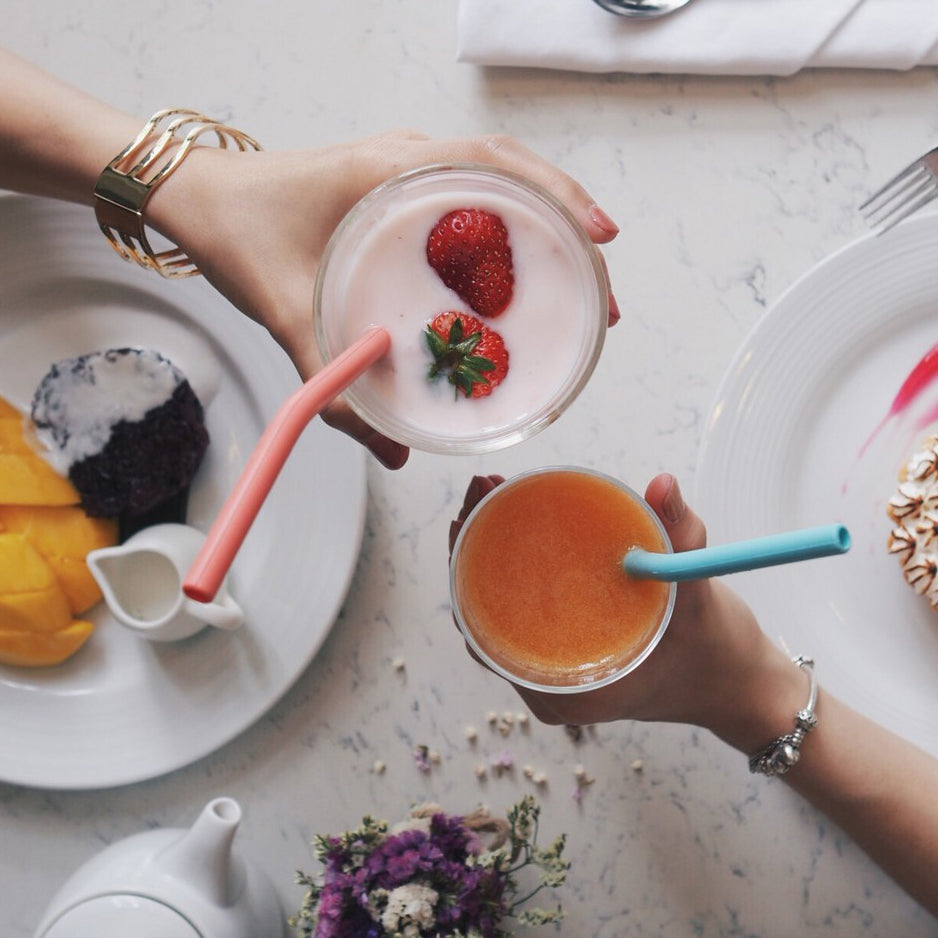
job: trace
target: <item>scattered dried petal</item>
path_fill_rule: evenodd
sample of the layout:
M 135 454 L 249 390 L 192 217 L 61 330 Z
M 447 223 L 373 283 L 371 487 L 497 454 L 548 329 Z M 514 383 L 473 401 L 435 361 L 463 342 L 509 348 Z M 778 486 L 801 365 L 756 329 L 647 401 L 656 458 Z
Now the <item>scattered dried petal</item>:
M 415 763 L 418 769 L 423 772 L 429 772 L 431 768 L 429 756 L 429 748 L 425 745 L 417 745 L 413 751 L 413 755 Z
M 491 760 L 490 764 L 495 773 L 499 775 L 514 768 L 514 759 L 508 751 L 504 751 Z

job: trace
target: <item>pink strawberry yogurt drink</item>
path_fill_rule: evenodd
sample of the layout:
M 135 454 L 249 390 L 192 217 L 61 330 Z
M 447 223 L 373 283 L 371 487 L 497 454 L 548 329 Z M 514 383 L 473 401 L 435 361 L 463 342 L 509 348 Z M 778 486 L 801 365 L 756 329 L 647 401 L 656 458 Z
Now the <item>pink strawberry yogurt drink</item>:
M 538 187 L 514 175 L 479 165 L 433 166 L 401 175 L 376 188 L 356 205 L 337 228 L 325 252 L 316 283 L 314 313 L 317 340 L 328 362 L 368 329 L 380 325 L 391 334 L 391 351 L 344 393 L 349 403 L 369 424 L 401 443 L 431 452 L 480 454 L 519 442 L 547 426 L 574 400 L 592 373 L 601 350 L 608 317 L 608 285 L 597 250 L 563 204 Z M 449 288 L 427 259 L 427 239 L 441 218 L 457 209 L 478 209 L 498 215 L 507 230 L 514 280 L 511 299 L 504 311 L 492 318 L 478 315 L 456 291 Z M 444 380 L 428 380 L 432 357 L 423 332 L 435 316 L 452 310 L 473 315 L 501 336 L 509 353 L 509 372 L 488 396 L 468 398 Z

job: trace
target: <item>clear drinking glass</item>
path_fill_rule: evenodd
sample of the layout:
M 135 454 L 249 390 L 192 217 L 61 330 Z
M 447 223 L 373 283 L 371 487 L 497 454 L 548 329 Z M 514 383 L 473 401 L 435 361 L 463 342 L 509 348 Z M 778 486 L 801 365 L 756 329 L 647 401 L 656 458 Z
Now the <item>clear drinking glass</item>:
M 621 481 L 596 471 L 571 467 L 550 467 L 522 473 L 488 493 L 467 518 L 454 545 L 450 566 L 451 599 L 456 620 L 468 644 L 484 663 L 517 686 L 554 693 L 574 693 L 594 689 L 624 677 L 649 656 L 666 631 L 676 595 L 675 583 L 635 579 L 626 575 L 620 563 L 631 546 L 672 553 L 671 544 L 661 522 L 641 496 Z
M 602 348 L 608 319 L 608 284 L 598 251 L 565 206 L 542 188 L 513 174 L 483 165 L 455 164 L 418 169 L 384 182 L 355 205 L 336 229 L 323 256 L 315 285 L 314 322 L 316 336 L 325 361 L 333 359 L 369 327 L 380 326 L 392 333 L 391 351 L 344 392 L 349 405 L 370 425 L 399 442 L 426 451 L 442 453 L 483 453 L 514 444 L 545 428 L 567 408 L 589 380 Z M 446 286 L 426 259 L 427 238 L 438 220 L 453 209 L 474 207 L 498 213 L 508 230 L 515 279 L 513 299 L 504 313 L 483 322 L 502 336 L 509 351 L 509 375 L 487 397 L 466 399 L 444 380 L 432 384 L 426 377 L 431 358 L 422 332 L 440 311 L 472 311 Z

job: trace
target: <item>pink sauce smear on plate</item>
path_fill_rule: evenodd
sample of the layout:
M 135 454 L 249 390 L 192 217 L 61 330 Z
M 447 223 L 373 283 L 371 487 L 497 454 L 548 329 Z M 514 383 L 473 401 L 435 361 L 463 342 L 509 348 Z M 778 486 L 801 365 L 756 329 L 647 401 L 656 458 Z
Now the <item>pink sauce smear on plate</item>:
M 885 425 L 889 420 L 903 413 L 938 376 L 938 343 L 935 344 L 917 364 L 909 374 L 895 396 L 887 413 L 861 448 L 860 453 L 861 458 Z M 938 401 L 932 408 L 917 420 L 915 428 L 916 432 L 938 420 Z

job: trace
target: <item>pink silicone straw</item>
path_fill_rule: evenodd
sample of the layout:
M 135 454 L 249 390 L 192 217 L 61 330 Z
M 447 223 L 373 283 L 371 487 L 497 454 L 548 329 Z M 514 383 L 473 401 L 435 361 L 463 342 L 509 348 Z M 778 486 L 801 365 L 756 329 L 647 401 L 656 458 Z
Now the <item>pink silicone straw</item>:
M 229 496 L 215 520 L 198 555 L 191 566 L 183 586 L 184 594 L 199 602 L 210 602 L 215 596 L 249 529 L 301 433 L 309 422 L 372 365 L 387 353 L 391 342 L 389 333 L 380 327 L 368 331 L 307 382 L 282 404 L 262 435 Z

